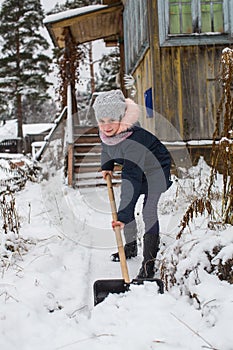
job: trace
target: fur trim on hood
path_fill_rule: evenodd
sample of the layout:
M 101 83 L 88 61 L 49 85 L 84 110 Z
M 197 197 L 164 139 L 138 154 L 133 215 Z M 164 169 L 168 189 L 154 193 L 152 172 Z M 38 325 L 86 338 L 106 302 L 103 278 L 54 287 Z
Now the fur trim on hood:
M 128 98 L 125 99 L 126 106 L 126 110 L 124 115 L 120 123 L 119 130 L 118 128 L 117 134 L 124 132 L 131 128 L 138 120 L 139 119 L 140 109 L 138 105 L 132 100 Z

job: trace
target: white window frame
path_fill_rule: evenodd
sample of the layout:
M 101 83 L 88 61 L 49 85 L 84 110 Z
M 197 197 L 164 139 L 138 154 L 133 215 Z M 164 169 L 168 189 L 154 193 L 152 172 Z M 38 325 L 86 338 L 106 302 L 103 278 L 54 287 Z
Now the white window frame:
M 215 32 L 211 33 L 207 33 L 175 34 L 168 34 L 169 18 L 169 7 L 168 0 L 158 0 L 158 10 L 159 30 L 159 34 L 160 46 L 184 46 L 193 45 L 224 44 L 228 44 L 233 43 L 233 0 L 223 0 L 224 22 L 224 29 L 225 33 L 217 33 Z M 199 0 L 192 0 L 193 2 L 192 8 L 198 7 Z

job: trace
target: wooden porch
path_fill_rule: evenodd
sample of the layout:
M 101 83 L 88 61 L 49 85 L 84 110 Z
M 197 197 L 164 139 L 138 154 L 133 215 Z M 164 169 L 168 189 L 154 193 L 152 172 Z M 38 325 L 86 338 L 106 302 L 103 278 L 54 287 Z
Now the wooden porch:
M 94 5 L 67 11 L 46 17 L 44 22 L 55 46 L 64 50 L 66 62 L 65 71 L 66 78 L 63 87 L 66 92 L 63 108 L 67 105 L 67 113 L 64 144 L 65 149 L 68 183 L 69 186 L 93 186 L 105 184 L 102 178 L 100 167 L 100 141 L 96 125 L 84 125 L 79 122 L 76 97 L 76 79 L 72 60 L 74 56 L 74 52 L 79 44 L 90 42 L 99 39 L 104 39 L 106 46 L 119 46 L 121 59 L 120 77 L 121 87 L 124 91 L 124 85 L 123 81 L 124 73 L 124 57 L 123 34 L 123 6 L 121 1 L 115 1 L 105 0 L 102 5 Z M 116 173 L 115 183 L 120 181 L 118 173 Z M 116 171 L 119 170 L 116 166 Z

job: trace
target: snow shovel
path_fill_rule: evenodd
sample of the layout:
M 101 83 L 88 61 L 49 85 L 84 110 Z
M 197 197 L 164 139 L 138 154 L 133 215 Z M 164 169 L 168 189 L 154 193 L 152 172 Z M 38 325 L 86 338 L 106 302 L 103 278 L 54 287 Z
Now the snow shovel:
M 158 292 L 163 295 L 164 291 L 164 286 L 162 280 L 154 278 L 134 279 L 130 282 L 124 247 L 122 239 L 120 226 L 116 226 L 114 229 L 115 233 L 118 250 L 120 261 L 122 275 L 123 279 L 107 279 L 99 280 L 95 281 L 94 286 L 94 306 L 101 302 L 111 293 L 115 293 L 120 294 L 130 290 L 130 284 L 142 285 L 145 281 L 156 282 L 158 287 Z M 107 180 L 108 194 L 110 202 L 111 210 L 112 214 L 112 218 L 115 222 L 118 220 L 117 216 L 117 212 L 114 194 L 112 183 L 110 175 L 107 175 Z

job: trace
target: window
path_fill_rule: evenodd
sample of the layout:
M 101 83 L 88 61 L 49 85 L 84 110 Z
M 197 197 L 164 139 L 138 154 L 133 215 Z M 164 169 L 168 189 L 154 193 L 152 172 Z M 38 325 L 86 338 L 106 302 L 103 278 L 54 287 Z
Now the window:
M 124 37 L 125 53 L 126 73 L 131 72 L 133 68 L 137 65 L 137 63 L 143 55 L 146 50 L 149 46 L 148 33 L 148 22 L 147 5 L 147 1 L 143 0 L 128 0 L 125 6 L 124 13 Z
M 232 26 L 233 12 L 233 0 L 165 0 L 158 2 L 159 25 L 160 37 L 160 43 L 162 46 L 181 45 L 203 44 L 224 43 L 232 42 L 232 34 L 233 30 Z
M 169 8 L 169 21 L 168 34 L 183 34 L 215 32 L 224 33 L 224 27 L 223 4 L 223 0 L 204 1 L 200 1 L 195 3 L 189 0 L 183 0 L 179 1 L 175 0 L 170 0 L 168 4 Z

